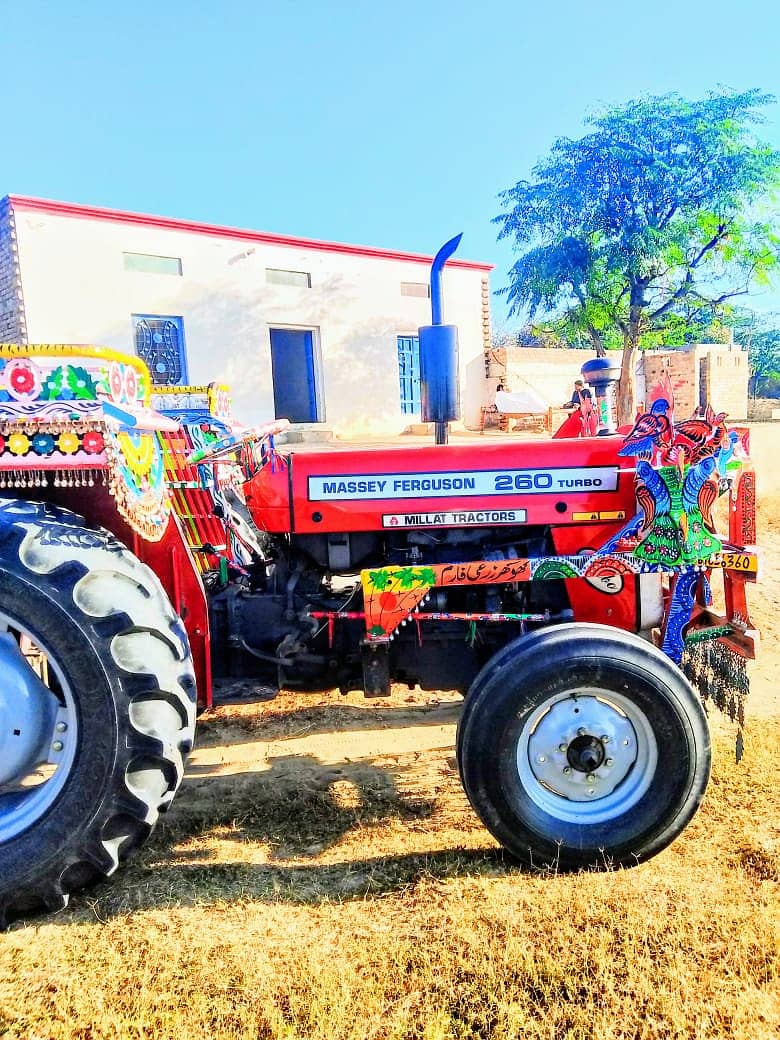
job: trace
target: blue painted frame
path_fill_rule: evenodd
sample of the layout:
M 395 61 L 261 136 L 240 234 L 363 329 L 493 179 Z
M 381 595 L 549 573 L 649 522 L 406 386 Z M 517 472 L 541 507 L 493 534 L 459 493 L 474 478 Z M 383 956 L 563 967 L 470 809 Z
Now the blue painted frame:
M 421 411 L 420 362 L 419 336 L 397 336 L 400 402 L 402 414 L 409 415 L 419 415 Z
M 325 422 L 325 410 L 322 390 L 321 361 L 319 343 L 315 329 L 288 328 L 272 326 L 269 330 L 275 417 L 288 419 L 292 422 Z
M 186 385 L 189 379 L 183 320 L 182 316 L 132 314 L 134 351 L 147 365 L 150 371 L 153 385 Z M 167 372 L 172 366 L 173 361 L 173 373 Z M 177 378 L 166 378 L 172 374 Z

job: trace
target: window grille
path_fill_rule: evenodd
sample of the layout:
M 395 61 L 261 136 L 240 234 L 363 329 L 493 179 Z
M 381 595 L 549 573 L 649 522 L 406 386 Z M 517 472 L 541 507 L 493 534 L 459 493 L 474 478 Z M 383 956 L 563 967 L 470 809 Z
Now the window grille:
M 181 317 L 140 315 L 133 315 L 136 354 L 148 365 L 153 384 L 162 385 L 186 384 L 188 378 L 184 340 L 183 321 Z

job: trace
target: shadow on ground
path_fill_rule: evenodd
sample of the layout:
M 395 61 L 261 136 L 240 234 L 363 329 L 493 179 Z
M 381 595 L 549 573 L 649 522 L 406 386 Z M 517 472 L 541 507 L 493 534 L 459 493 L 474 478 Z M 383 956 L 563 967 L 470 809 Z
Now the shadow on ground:
M 352 829 L 377 825 L 389 819 L 416 819 L 432 815 L 434 800 L 399 791 L 398 780 L 409 767 L 397 764 L 391 769 L 369 761 L 353 763 L 324 764 L 310 754 L 273 757 L 270 767 L 261 771 L 226 774 L 198 779 L 197 773 L 186 783 L 160 833 L 160 838 L 178 845 L 192 839 L 218 833 L 221 840 L 270 846 L 270 859 L 285 859 L 308 854 L 317 854 L 337 843 Z
M 332 703 L 307 705 L 284 708 L 283 693 L 276 703 L 281 707 L 271 711 L 262 703 L 247 700 L 242 702 L 257 708 L 252 714 L 233 715 L 227 720 L 216 711 L 208 712 L 199 718 L 196 746 L 207 747 L 224 741 L 226 721 L 229 728 L 231 745 L 260 740 L 282 740 L 334 732 L 341 734 L 381 729 L 399 729 L 422 726 L 455 725 L 460 717 L 463 703 L 461 699 L 437 704 L 381 704 L 366 706 L 340 703 L 336 700 Z
M 392 770 L 367 761 L 327 766 L 311 756 L 285 756 L 274 759 L 267 770 L 190 780 L 150 842 L 112 879 L 71 898 L 71 908 L 51 920 L 72 924 L 74 917 L 103 920 L 132 911 L 257 900 L 272 903 L 312 904 L 355 898 L 365 899 L 403 890 L 424 878 L 447 878 L 477 874 L 493 875 L 516 869 L 493 844 L 468 807 L 455 776 L 448 779 L 442 805 L 424 789 L 424 781 L 412 762 L 394 764 Z M 394 855 L 377 855 L 373 837 L 397 820 L 430 833 L 440 832 L 446 847 Z M 344 855 L 333 858 L 334 849 L 344 843 Z

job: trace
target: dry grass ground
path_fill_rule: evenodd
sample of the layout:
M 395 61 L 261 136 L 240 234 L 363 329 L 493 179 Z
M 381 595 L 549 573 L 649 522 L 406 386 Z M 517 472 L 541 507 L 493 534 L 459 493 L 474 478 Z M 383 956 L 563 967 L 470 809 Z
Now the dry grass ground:
M 192 1037 L 323 1038 L 523 1038 L 545 1040 L 709 1038 L 768 1040 L 780 1032 L 780 754 L 780 716 L 775 685 L 780 578 L 769 569 L 780 543 L 780 473 L 772 475 L 773 427 L 758 427 L 754 435 L 765 479 L 760 501 L 762 538 L 769 555 L 753 599 L 765 636 L 743 763 L 734 765 L 732 727 L 717 722 L 713 777 L 704 806 L 682 837 L 659 857 L 633 870 L 573 876 L 529 876 L 507 863 L 471 812 L 459 785 L 451 749 L 460 700 L 398 691 L 388 702 L 293 696 L 266 703 L 220 707 L 205 719 L 185 787 L 150 845 L 114 880 L 75 898 L 66 913 L 18 924 L 0 938 L 0 1035 L 3 1039 Z

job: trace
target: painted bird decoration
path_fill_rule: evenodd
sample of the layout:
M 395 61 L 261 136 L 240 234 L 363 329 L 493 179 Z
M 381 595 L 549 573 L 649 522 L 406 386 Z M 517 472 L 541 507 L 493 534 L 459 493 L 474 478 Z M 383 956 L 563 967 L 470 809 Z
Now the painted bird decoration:
M 716 464 L 718 476 L 722 486 L 720 490 L 726 490 L 728 487 L 729 473 L 729 464 L 733 458 L 735 459 L 744 458 L 740 437 L 736 431 L 730 430 L 721 448 L 716 457 Z
M 668 401 L 662 398 L 654 401 L 649 412 L 643 414 L 638 417 L 632 430 L 626 435 L 624 448 L 620 454 L 631 455 L 641 458 L 651 459 L 655 451 L 671 444 L 671 433 L 672 427 L 669 415 L 670 406 Z M 630 445 L 631 451 L 626 450 Z
M 669 566 L 702 563 L 721 550 L 722 544 L 715 533 L 711 510 L 718 494 L 718 483 L 713 479 L 720 451 L 729 442 L 726 436 L 725 413 L 715 414 L 710 407 L 704 415 L 672 424 L 669 419 L 670 404 L 661 398 L 654 401 L 650 412 L 638 418 L 618 454 L 637 458 L 636 479 L 638 501 L 644 515 L 639 542 L 633 553 L 646 563 Z
M 726 413 L 722 412 L 716 414 L 709 405 L 703 417 L 695 417 L 674 424 L 671 443 L 669 450 L 669 461 L 676 461 L 676 453 L 683 451 L 689 464 L 694 465 L 704 459 L 718 454 L 722 447 L 727 433 L 725 423 Z

